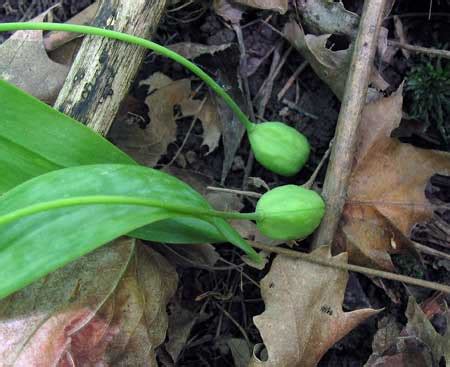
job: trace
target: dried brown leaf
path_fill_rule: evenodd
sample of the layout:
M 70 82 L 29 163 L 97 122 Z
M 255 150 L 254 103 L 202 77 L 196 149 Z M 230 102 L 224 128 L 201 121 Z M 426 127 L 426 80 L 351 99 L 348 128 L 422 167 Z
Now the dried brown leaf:
M 342 226 L 343 237 L 347 244 L 351 261 L 362 265 L 377 266 L 384 269 L 393 270 L 388 254 L 411 250 L 411 245 L 407 239 L 414 224 L 428 219 L 432 216 L 433 208 L 426 198 L 424 191 L 429 178 L 435 173 L 450 174 L 450 153 L 421 149 L 408 144 L 404 144 L 390 137 L 391 131 L 399 125 L 402 115 L 402 89 L 393 95 L 368 104 L 364 107 L 360 128 L 360 140 L 347 195 L 348 199 L 344 211 Z
M 305 34 L 302 28 L 298 23 L 292 21 L 287 23 L 284 29 L 284 33 L 286 37 L 290 42 L 303 56 L 310 64 L 317 76 L 328 85 L 335 95 L 340 99 L 342 99 L 344 92 L 352 55 L 351 48 L 334 51 L 327 47 L 327 42 L 331 34 L 317 36 L 310 34 Z M 372 69 L 371 82 L 379 90 L 384 90 L 388 85 L 381 76 L 376 69 Z M 378 92 L 370 87 L 368 96 L 368 100 L 373 100 L 378 98 Z
M 407 309 L 405 313 L 408 319 L 408 323 L 402 333 L 402 336 L 416 337 L 426 345 L 432 353 L 434 361 L 439 362 L 443 356 L 446 362 L 450 363 L 450 311 L 446 308 L 445 316 L 446 318 L 447 330 L 444 335 L 440 335 L 435 329 L 413 297 L 410 296 Z
M 154 351 L 156 347 L 164 341 L 167 327 L 167 317 L 165 309 L 168 300 L 175 292 L 177 284 L 177 276 L 175 271 L 161 255 L 142 245 L 135 245 L 135 240 L 123 238 L 97 250 L 62 268 L 0 302 L 0 366 L 35 367 L 44 366 L 93 365 L 125 365 L 156 366 Z
M 268 360 L 264 362 L 253 356 L 250 367 L 262 366 L 267 367 L 315 367 L 327 350 L 334 344 L 360 323 L 378 311 L 371 309 L 363 309 L 350 312 L 343 312 L 342 305 L 344 294 L 348 279 L 348 273 L 344 271 L 309 263 L 286 257 L 278 256 L 273 262 L 270 272 L 261 282 L 262 295 L 266 305 L 266 310 L 260 315 L 255 317 L 254 321 L 260 332 L 268 352 Z M 347 256 L 343 253 L 334 257 L 330 255 L 328 247 L 320 247 L 310 255 L 320 258 L 326 258 L 336 262 L 346 262 Z
M 180 104 L 190 96 L 191 92 L 191 84 L 189 79 L 182 79 L 174 81 L 162 73 L 156 72 L 150 78 L 140 83 L 149 85 L 149 95 L 145 101 L 149 109 L 150 124 L 145 129 L 141 129 L 139 125 L 135 120 L 130 123 L 123 121 L 116 121 L 109 134 L 110 139 L 120 148 L 130 155 L 140 163 L 151 167 L 157 164 L 162 155 L 166 153 L 168 146 L 176 140 L 176 135 L 177 127 L 174 114 L 174 106 Z
M 387 325 L 378 331 L 374 341 L 378 339 L 381 342 L 376 346 L 374 343 L 374 352 L 365 365 L 365 367 L 432 367 L 440 364 L 441 359 L 445 359 L 447 363 L 450 359 L 450 330 L 447 326 L 447 332 L 443 335 L 439 334 L 434 328 L 429 319 L 422 309 L 416 302 L 413 297 L 410 297 L 405 315 L 409 319 L 406 326 L 400 333 L 397 325 L 392 322 Z M 441 313 L 447 318 L 447 325 L 450 325 L 450 313 L 446 307 Z
M 227 21 L 231 22 L 233 24 L 238 24 L 242 18 L 244 11 L 241 6 L 232 3 L 228 0 L 213 0 L 213 8 L 216 14 L 217 14 Z
M 180 105 L 183 117 L 196 117 L 201 121 L 203 129 L 203 140 L 202 145 L 206 145 L 209 149 L 206 155 L 208 155 L 218 147 L 221 135 L 221 127 L 219 113 L 216 106 L 210 97 L 208 98 L 202 107 L 202 101 L 198 100 L 188 99 L 184 100 Z
M 351 38 L 355 38 L 357 33 L 360 17 L 356 14 L 345 9 L 344 5 L 340 2 L 331 2 L 328 0 L 298 0 L 297 2 L 298 8 L 302 15 L 302 19 L 305 24 L 305 27 L 313 33 L 319 34 L 336 34 L 345 35 Z
M 65 80 L 69 70 L 69 66 L 60 64 L 51 60 L 48 56 L 44 46 L 42 31 L 17 31 L 7 40 L 0 47 L 0 77 L 22 89 L 43 101 L 50 104 L 54 102 Z M 50 10 L 36 17 L 33 21 L 43 21 Z

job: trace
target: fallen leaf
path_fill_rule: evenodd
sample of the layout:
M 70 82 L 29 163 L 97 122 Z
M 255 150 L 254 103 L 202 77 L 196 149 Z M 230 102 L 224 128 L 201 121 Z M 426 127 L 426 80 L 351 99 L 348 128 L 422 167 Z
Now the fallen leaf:
M 416 337 L 425 344 L 432 353 L 433 357 L 433 360 L 439 362 L 443 356 L 446 362 L 450 364 L 450 312 L 447 308 L 445 314 L 446 319 L 447 329 L 445 334 L 441 335 L 437 332 L 420 307 L 415 301 L 413 297 L 410 297 L 407 308 L 405 313 L 408 319 L 408 322 L 401 335 L 411 337 Z
M 194 59 L 202 55 L 208 54 L 213 55 L 218 52 L 224 51 L 231 46 L 231 43 L 228 43 L 220 45 L 206 45 L 197 43 L 187 42 L 179 42 L 181 43 L 172 44 L 166 47 L 189 59 Z
M 251 351 L 248 344 L 245 339 L 233 338 L 229 338 L 226 342 L 231 351 L 234 363 L 234 367 L 247 367 L 251 358 Z
M 342 238 L 348 247 L 351 262 L 371 266 L 375 264 L 380 268 L 394 270 L 389 258 L 389 254 L 412 250 L 408 238 L 415 223 L 426 221 L 432 217 L 433 208 L 426 198 L 424 191 L 430 177 L 437 173 L 450 175 L 450 153 L 418 148 L 390 137 L 391 131 L 399 125 L 402 115 L 402 88 L 390 96 L 368 104 L 364 107 L 359 132 L 359 143 L 355 158 L 355 162 L 349 184 L 341 228 Z
M 149 109 L 149 114 L 150 122 L 143 130 L 135 120 L 130 123 L 122 121 L 116 121 L 113 125 L 108 137 L 121 149 L 130 155 L 140 163 L 151 167 L 157 164 L 161 156 L 165 154 L 169 145 L 176 141 L 176 135 L 177 127 L 174 114 L 174 106 L 179 104 L 188 99 L 191 93 L 191 84 L 189 79 L 182 79 L 174 81 L 162 73 L 156 72 L 149 79 L 140 83 L 149 85 L 149 94 L 145 101 Z
M 390 365 L 385 361 L 385 357 L 383 354 L 399 336 L 402 329 L 402 325 L 397 322 L 393 316 L 387 316 L 378 321 L 378 330 L 374 336 L 372 344 L 372 348 L 373 352 L 369 359 L 365 365 L 365 367 L 374 367 L 378 365 L 380 367 L 384 366 L 386 367 Z
M 228 0 L 213 0 L 213 11 L 220 16 L 225 20 L 230 22 L 233 24 L 238 24 L 242 18 L 244 12 L 241 6 L 232 3 Z
M 55 101 L 58 94 L 63 85 L 69 70 L 69 66 L 60 64 L 53 61 L 48 56 L 44 46 L 43 37 L 43 31 L 17 31 L 7 40 L 0 47 L 0 77 L 45 102 L 51 104 Z M 42 22 L 46 16 L 53 8 L 33 19 L 33 21 Z
M 168 146 L 176 140 L 177 126 L 174 113 L 174 106 L 179 106 L 181 110 L 181 117 L 197 117 L 203 125 L 203 145 L 207 145 L 209 149 L 206 155 L 210 153 L 218 147 L 221 135 L 221 127 L 219 114 L 215 105 L 209 97 L 204 104 L 202 101 L 190 98 L 192 93 L 190 79 L 182 79 L 174 81 L 163 73 L 157 72 L 150 76 L 147 80 L 141 81 L 140 85 L 149 85 L 148 96 L 145 102 L 149 109 L 150 124 L 143 129 L 139 125 L 139 121 L 122 118 L 114 123 L 108 137 L 119 147 L 143 165 L 154 166 L 167 151 Z
M 174 363 L 176 363 L 181 352 L 183 351 L 192 329 L 197 321 L 198 313 L 184 307 L 179 299 L 176 299 L 169 304 L 169 321 L 167 335 L 168 333 L 168 339 L 164 346 L 166 350 L 170 355 Z
M 84 35 L 59 31 L 52 31 L 47 34 L 44 39 L 44 45 L 47 52 L 54 51 L 72 41 L 78 38 L 84 37 Z M 99 2 L 96 1 L 78 13 L 73 17 L 66 22 L 67 24 L 88 25 L 94 18 L 99 6 Z
M 202 145 L 206 145 L 209 149 L 206 155 L 208 155 L 218 147 L 221 135 L 221 127 L 219 113 L 216 106 L 209 96 L 204 104 L 201 100 L 187 99 L 180 103 L 181 110 L 183 117 L 196 117 L 201 121 L 203 129 L 203 140 Z
M 415 241 L 428 245 L 430 244 L 439 246 L 450 249 L 450 176 L 446 176 L 437 174 L 431 177 L 425 189 L 425 195 L 433 207 L 434 211 L 431 219 L 423 223 L 419 223 L 414 226 L 411 231 L 411 238 Z
M 374 352 L 364 367 L 432 367 L 440 364 L 441 359 L 445 360 L 443 365 L 450 360 L 450 329 L 447 325 L 447 331 L 444 335 L 439 334 L 434 328 L 429 319 L 422 309 L 416 302 L 413 297 L 409 297 L 407 309 L 405 313 L 408 320 L 407 325 L 399 332 L 398 325 L 392 321 L 377 332 L 374 340 Z M 450 324 L 450 312 L 446 306 L 442 313 L 446 318 L 448 326 Z M 375 340 L 380 340 L 377 346 Z
M 272 265 L 270 272 L 261 282 L 261 291 L 266 307 L 265 311 L 261 315 L 254 317 L 254 322 L 259 330 L 268 352 L 268 357 L 267 361 L 258 360 L 254 355 L 249 366 L 254 367 L 260 366 L 269 367 L 315 367 L 329 348 L 364 320 L 378 312 L 369 308 L 348 312 L 343 312 L 342 305 L 348 278 L 348 272 L 318 265 L 282 256 L 277 256 Z M 339 263 L 345 263 L 347 259 L 346 253 L 342 253 L 334 257 L 330 255 L 328 247 L 321 247 L 314 251 L 311 256 L 322 258 L 326 258 Z
M 102 247 L 25 288 L 0 302 L 0 366 L 35 367 L 43 366 L 102 365 L 136 365 L 157 366 L 153 350 L 164 341 L 167 327 L 166 304 L 175 291 L 177 284 L 177 276 L 175 271 L 163 257 L 149 248 L 140 244 L 136 245 L 133 239 L 121 238 L 108 246 Z
M 288 40 L 303 56 L 310 64 L 312 68 L 319 78 L 326 83 L 337 97 L 341 100 L 344 94 L 345 87 L 352 56 L 351 48 L 334 51 L 326 47 L 331 34 L 327 34 L 318 36 L 310 34 L 305 34 L 303 28 L 297 23 L 292 21 L 287 23 L 284 29 L 284 35 Z M 387 89 L 388 83 L 382 77 L 374 67 L 371 74 L 371 82 L 377 89 L 382 90 Z M 369 87 L 368 101 L 373 100 L 378 98 L 379 94 L 375 89 Z
M 345 35 L 352 39 L 356 37 L 358 29 L 360 17 L 356 14 L 347 10 L 342 2 L 331 2 L 328 0 L 297 0 L 298 9 L 302 16 L 302 20 L 307 28 L 313 33 L 319 34 L 334 34 Z
M 242 5 L 251 7 L 264 10 L 271 10 L 279 12 L 280 14 L 284 14 L 287 12 L 288 8 L 288 0 L 235 0 L 235 2 Z

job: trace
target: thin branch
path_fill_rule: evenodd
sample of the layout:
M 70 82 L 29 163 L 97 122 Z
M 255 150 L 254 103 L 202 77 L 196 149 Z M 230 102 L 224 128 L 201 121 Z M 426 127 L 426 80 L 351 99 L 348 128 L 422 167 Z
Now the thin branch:
M 437 283 L 393 273 L 351 264 L 339 263 L 322 258 L 315 257 L 309 254 L 296 251 L 284 248 L 264 245 L 259 243 L 251 242 L 251 246 L 257 249 L 299 259 L 306 262 L 347 271 L 351 271 L 363 274 L 401 282 L 412 285 L 443 292 L 450 295 L 450 287 L 442 284 Z
M 446 58 L 446 59 L 450 59 L 450 51 L 446 50 L 442 50 L 433 48 L 428 48 L 404 43 L 394 40 L 388 40 L 388 45 L 397 47 L 413 52 L 418 53 L 422 53 L 427 54 L 431 56 Z
M 379 32 L 386 3 L 386 0 L 366 0 L 364 6 L 357 37 L 355 41 L 352 61 L 350 66 L 341 108 L 337 124 L 335 138 L 322 193 L 327 203 L 327 209 L 323 220 L 314 238 L 313 247 L 317 247 L 321 244 L 331 244 L 335 235 L 345 202 L 347 188 L 351 173 L 356 148 L 358 127 L 361 119 L 362 111 L 366 101 L 369 79 L 373 65 Z

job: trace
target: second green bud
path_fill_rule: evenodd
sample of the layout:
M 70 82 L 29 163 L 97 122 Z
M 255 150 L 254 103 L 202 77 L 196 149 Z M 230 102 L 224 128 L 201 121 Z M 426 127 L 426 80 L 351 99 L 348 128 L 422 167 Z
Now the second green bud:
M 275 173 L 285 176 L 292 176 L 298 173 L 309 158 L 310 150 L 310 146 L 307 138 L 295 129 L 281 122 L 266 122 L 259 124 L 255 124 L 248 132 L 249 140 L 256 159 L 260 164 Z

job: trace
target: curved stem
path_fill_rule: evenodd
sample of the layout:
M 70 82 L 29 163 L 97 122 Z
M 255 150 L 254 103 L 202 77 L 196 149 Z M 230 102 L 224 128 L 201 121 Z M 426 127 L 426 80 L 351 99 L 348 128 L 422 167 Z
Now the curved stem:
M 59 209 L 69 207 L 87 205 L 130 205 L 150 207 L 155 207 L 182 214 L 192 216 L 211 216 L 226 219 L 255 220 L 259 220 L 260 216 L 255 213 L 224 212 L 206 208 L 204 209 L 168 203 L 162 200 L 152 199 L 138 197 L 118 196 L 96 195 L 94 196 L 88 196 L 67 198 L 31 205 L 0 216 L 0 225 L 7 224 L 28 216 L 55 209 Z
M 66 24 L 35 22 L 18 22 L 16 23 L 0 23 L 0 32 L 23 30 L 61 31 L 65 32 L 76 33 L 99 36 L 117 40 L 140 46 L 151 50 L 158 54 L 169 58 L 177 62 L 182 65 L 205 82 L 217 95 L 221 97 L 249 132 L 254 128 L 254 124 L 250 121 L 246 115 L 232 98 L 225 90 L 197 65 L 175 52 L 163 46 L 151 41 L 125 33 L 89 26 Z

